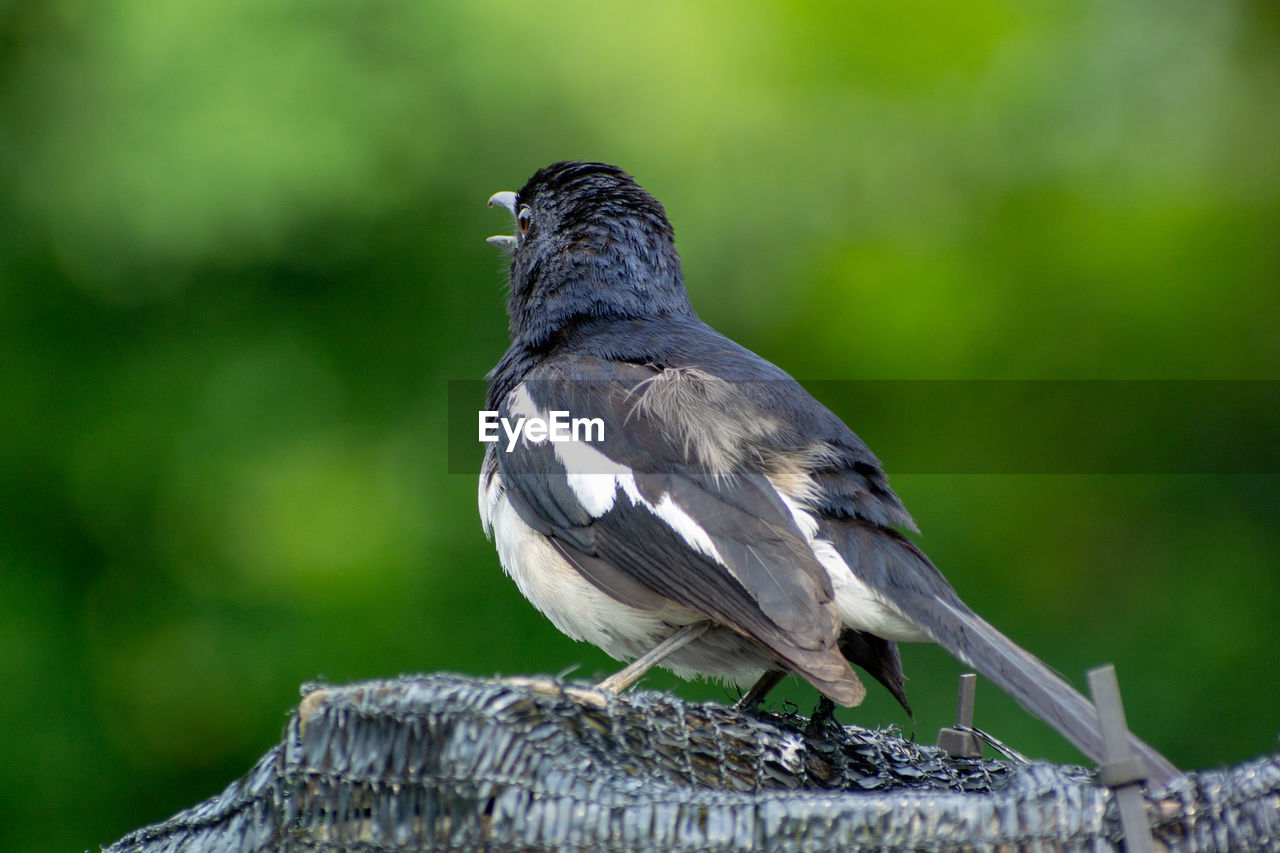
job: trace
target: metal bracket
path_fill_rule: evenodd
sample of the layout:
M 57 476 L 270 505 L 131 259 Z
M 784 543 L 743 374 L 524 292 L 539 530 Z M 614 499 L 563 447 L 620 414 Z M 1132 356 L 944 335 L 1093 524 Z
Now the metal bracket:
M 959 684 L 956 723 L 954 727 L 945 727 L 940 730 L 936 745 L 954 758 L 981 758 L 983 753 L 982 743 L 973 731 L 974 706 L 977 676 L 971 672 L 960 676 Z
M 1131 751 L 1127 725 L 1114 666 L 1109 664 L 1088 671 L 1089 688 L 1099 717 L 1105 759 L 1099 767 L 1098 782 L 1112 790 L 1118 807 L 1126 852 L 1131 853 L 1152 853 L 1156 850 L 1145 808 L 1145 802 L 1141 783 L 1149 776 L 1145 762 Z

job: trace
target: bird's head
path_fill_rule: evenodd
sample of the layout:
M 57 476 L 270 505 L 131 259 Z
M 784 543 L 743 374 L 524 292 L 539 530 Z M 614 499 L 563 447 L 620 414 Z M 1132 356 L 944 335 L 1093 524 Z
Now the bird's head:
M 488 202 L 507 209 L 514 218 L 515 234 L 490 237 L 489 242 L 511 254 L 509 312 L 513 339 L 531 346 L 544 345 L 568 325 L 579 320 L 650 318 L 678 313 L 692 315 L 670 224 L 660 203 L 620 168 L 600 162 L 559 162 L 538 170 L 518 192 L 498 192 Z

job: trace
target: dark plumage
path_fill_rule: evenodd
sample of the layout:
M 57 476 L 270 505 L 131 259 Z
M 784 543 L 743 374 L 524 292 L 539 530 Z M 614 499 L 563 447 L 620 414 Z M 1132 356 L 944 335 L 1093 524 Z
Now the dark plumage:
M 555 411 L 601 420 L 600 440 L 566 443 L 525 437 L 509 450 L 490 444 L 481 477 L 480 512 L 505 567 L 525 595 L 561 629 L 622 659 L 640 657 L 667 638 L 709 620 L 712 627 L 669 654 L 662 664 L 684 675 L 708 674 L 746 685 L 764 675 L 749 697 L 759 699 L 785 670 L 797 673 L 837 703 L 856 704 L 866 692 L 846 660 L 871 673 L 907 708 L 897 641 L 934 640 L 994 681 L 1097 761 L 1103 753 L 1094 710 L 1070 685 L 971 611 L 922 552 L 898 531 L 915 527 L 870 450 L 848 427 L 780 369 L 711 329 L 698 318 L 688 299 L 671 228 L 661 204 L 615 166 L 567 161 L 539 170 L 518 193 L 499 193 L 492 200 L 516 216 L 518 236 L 490 238 L 511 253 L 509 313 L 512 344 L 490 375 L 488 406 L 508 418 L 546 416 Z M 1171 779 L 1175 768 L 1149 746 L 1133 739 L 1158 780 Z

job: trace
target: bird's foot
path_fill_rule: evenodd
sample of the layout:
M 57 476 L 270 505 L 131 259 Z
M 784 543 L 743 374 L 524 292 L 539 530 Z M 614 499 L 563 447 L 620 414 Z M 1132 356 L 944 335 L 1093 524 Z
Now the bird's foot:
M 826 696 L 821 696 L 818 703 L 805 729 L 805 735 L 814 738 L 820 738 L 829 724 L 839 725 L 834 719 L 835 703 Z

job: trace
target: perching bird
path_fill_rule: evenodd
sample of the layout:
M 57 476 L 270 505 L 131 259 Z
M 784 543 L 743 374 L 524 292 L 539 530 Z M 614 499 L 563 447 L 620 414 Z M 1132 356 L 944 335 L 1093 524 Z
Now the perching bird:
M 526 418 L 520 437 L 488 445 L 480 480 L 480 514 L 505 570 L 534 605 L 568 636 L 593 643 L 617 659 L 641 659 L 603 685 L 620 690 L 656 662 L 685 677 L 708 675 L 753 688 L 746 697 L 756 702 L 787 672 L 795 672 L 836 703 L 856 706 L 866 692 L 849 661 L 876 677 L 906 708 L 898 641 L 934 641 L 997 684 L 1096 761 L 1104 760 L 1095 707 L 1060 677 L 969 609 L 933 564 L 898 528 L 916 529 L 871 451 L 849 428 L 782 370 L 701 322 L 688 299 L 671 227 L 661 204 L 617 166 L 564 161 L 537 171 L 519 192 L 498 192 L 489 201 L 512 212 L 516 234 L 488 239 L 511 254 L 508 310 L 512 344 L 490 374 L 487 406 L 513 425 Z M 1155 782 L 1169 781 L 1178 772 L 1159 752 L 1132 738 Z M 585 428 L 570 442 L 566 422 L 597 418 L 602 429 Z

